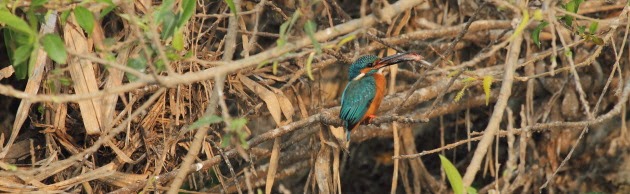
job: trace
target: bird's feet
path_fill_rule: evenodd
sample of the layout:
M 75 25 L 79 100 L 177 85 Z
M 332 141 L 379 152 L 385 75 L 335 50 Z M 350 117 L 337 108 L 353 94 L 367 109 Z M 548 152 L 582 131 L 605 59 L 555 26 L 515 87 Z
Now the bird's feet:
M 376 118 L 376 115 L 368 115 L 365 121 L 365 124 L 371 124 L 373 123 L 375 118 Z

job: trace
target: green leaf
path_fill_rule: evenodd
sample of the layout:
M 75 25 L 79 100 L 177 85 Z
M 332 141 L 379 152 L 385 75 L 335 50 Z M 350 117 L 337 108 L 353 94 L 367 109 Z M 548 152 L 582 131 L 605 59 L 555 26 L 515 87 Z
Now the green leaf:
M 25 21 L 18 17 L 12 14 L 12 13 L 5 9 L 0 9 L 0 24 L 4 24 L 10 28 L 14 30 L 34 36 L 36 35 L 36 32 L 32 29 L 30 27 Z
M 204 126 L 221 122 L 224 120 L 220 117 L 216 115 L 211 115 L 209 116 L 205 116 L 200 118 L 189 126 L 188 128 L 189 130 L 196 129 L 200 127 Z
M 61 84 L 65 86 L 68 86 L 72 85 L 73 81 L 70 78 L 66 77 L 59 77 L 58 79 Z
M 31 6 L 32 7 L 36 7 L 41 6 L 47 3 L 50 0 L 32 0 L 31 3 L 30 7 Z
M 290 28 L 293 26 L 293 25 L 301 15 L 301 11 L 297 10 L 298 11 L 295 11 L 291 18 L 290 23 L 289 29 Z
M 7 170 L 12 171 L 17 171 L 18 169 L 19 168 L 15 165 L 11 164 L 6 164 Z
M 38 51 L 40 47 L 39 44 L 34 44 L 34 47 L 32 51 L 31 50 L 31 55 L 28 62 L 28 76 L 33 75 L 34 69 L 35 69 L 35 65 L 37 60 L 38 53 L 39 53 Z
M 228 147 L 230 144 L 231 139 L 232 135 L 229 133 L 225 134 L 221 139 L 221 147 L 224 148 Z
M 46 34 L 46 35 L 42 37 L 42 42 L 41 42 L 44 48 L 44 49 L 50 58 L 56 62 L 61 64 L 65 64 L 67 59 L 67 54 L 64 43 L 60 37 L 58 35 L 54 34 Z
M 595 34 L 597 30 L 598 26 L 598 22 L 591 22 L 589 28 L 589 33 L 591 34 Z
M 602 38 L 595 36 L 591 36 L 591 41 L 596 44 L 599 45 L 603 45 L 603 43 L 604 43 Z
M 230 124 L 231 129 L 237 131 L 242 129 L 247 123 L 248 122 L 246 118 L 236 118 L 238 119 L 233 119 Z
M 177 24 L 177 19 L 176 19 L 178 16 L 171 12 L 167 12 L 163 17 L 163 21 L 162 26 L 163 27 L 160 38 L 163 39 L 163 40 L 169 37 L 173 34 Z
M 315 22 L 314 22 L 311 20 L 307 20 L 307 21 L 304 26 L 304 29 L 306 33 L 311 41 L 317 53 L 320 54 L 321 52 L 321 46 L 317 40 L 316 41 L 315 35 L 316 27 L 317 29 Z
M 287 40 L 286 32 L 287 32 L 289 24 L 288 22 L 283 22 L 285 23 L 281 24 L 279 33 L 279 37 L 276 42 L 278 46 L 284 46 L 282 45 L 286 44 Z
M 196 9 L 196 0 L 183 0 L 181 5 L 182 7 L 182 13 L 180 19 L 179 17 L 178 27 L 180 27 L 181 28 L 192 16 L 195 13 Z
M 548 22 L 544 21 L 537 25 L 537 26 L 533 31 L 531 36 L 535 44 L 540 48 L 541 44 L 539 37 L 540 33 L 543 29 L 545 27 L 549 24 Z
M 571 0 L 573 1 L 569 1 L 565 6 L 565 8 L 568 12 L 577 13 L 579 7 L 583 0 Z M 568 26 L 572 26 L 572 22 L 574 18 L 575 17 L 568 15 L 566 15 L 562 17 L 565 22 Z
M 472 187 L 467 187 L 466 190 L 467 190 L 467 194 L 477 194 L 478 193 L 476 189 Z
M 467 89 L 468 85 L 466 84 L 456 95 L 454 99 L 454 102 L 459 102 L 461 100 Z
M 569 2 L 568 2 L 566 6 L 566 10 L 573 13 L 577 13 L 578 9 L 580 5 L 583 1 L 584 0 L 573 0 Z
M 186 54 L 182 57 L 185 59 L 191 58 L 193 56 L 193 52 L 191 51 L 190 51 L 186 52 Z
M 338 48 L 344 45 L 344 44 L 353 40 L 356 39 L 356 34 L 352 34 L 350 35 L 346 37 L 345 37 L 338 42 L 336 46 Z
M 272 72 L 275 76 L 277 74 L 278 66 L 279 66 L 279 62 L 277 60 L 273 62 L 272 68 Z
M 492 82 L 494 78 L 492 76 L 488 75 L 483 77 L 483 89 L 485 94 L 486 106 L 490 103 L 489 102 L 491 95 L 491 90 Z
M 581 35 L 585 34 L 586 27 L 584 26 L 577 26 L 577 30 L 579 35 Z
M 145 57 L 136 57 L 138 58 L 133 58 L 129 60 L 128 61 L 127 66 L 136 70 L 141 71 L 139 72 L 144 72 L 146 68 L 147 64 Z M 127 73 L 125 73 L 126 76 L 128 80 L 132 82 L 138 79 L 137 78 L 135 75 L 134 75 Z
M 156 12 L 154 12 L 154 19 L 156 23 L 159 23 L 163 21 L 164 17 L 168 14 L 173 14 L 172 9 L 175 3 L 175 1 L 173 0 L 163 0 L 162 3 L 158 8 Z
M 43 104 L 41 104 L 37 107 L 37 111 L 41 114 L 43 115 L 45 112 L 45 106 L 44 108 Z
M 32 45 L 27 45 L 29 44 L 25 45 L 22 45 L 17 48 L 13 53 L 13 59 L 12 64 L 14 67 L 18 66 L 26 61 L 30 56 L 33 49 Z
M 164 71 L 166 69 L 166 65 L 164 61 L 165 60 L 159 59 L 154 63 L 154 64 L 158 73 Z
M 44 19 L 41 17 L 36 16 L 34 9 L 35 8 L 31 8 L 26 11 L 26 18 L 30 26 L 30 28 L 37 32 L 38 26 L 39 21 L 37 21 L 41 18 Z
M 565 49 L 564 54 L 564 55 L 568 57 L 572 57 L 572 52 L 569 48 Z
M 97 0 L 97 2 L 103 3 L 108 5 L 107 7 L 102 10 L 101 11 L 99 15 L 100 19 L 102 19 L 104 17 L 116 8 L 116 5 L 111 1 L 113 0 Z
M 306 63 L 306 69 L 308 77 L 312 80 L 314 80 L 314 77 L 312 73 L 312 62 L 314 58 L 315 54 L 315 52 L 311 52 L 308 57 Z
M 171 47 L 168 47 L 165 54 L 166 55 L 168 60 L 180 60 L 182 59 L 182 55 L 181 57 L 180 54 L 176 52 L 176 50 Z
M 67 11 L 63 11 L 60 16 L 62 26 L 63 25 L 65 25 L 67 21 L 67 19 L 70 14 L 70 10 L 65 10 Z
M 182 29 L 177 29 L 179 30 L 175 30 L 175 34 L 173 36 L 172 45 L 175 50 L 180 51 L 184 49 L 184 39 Z
M 230 124 L 230 127 L 232 131 L 233 132 L 237 135 L 239 142 L 243 148 L 248 149 L 249 147 L 247 143 L 246 139 L 248 135 L 242 129 L 247 123 L 247 119 L 245 118 L 236 118 L 238 119 L 233 119 Z
M 462 81 L 462 82 L 467 84 L 473 82 L 477 80 L 476 78 L 472 77 L 465 77 Z
M 84 7 L 76 7 L 74 10 L 75 18 L 80 27 L 84 29 L 87 33 L 90 37 L 93 30 L 95 21 L 94 16 L 91 11 Z
M 225 0 L 228 5 L 231 12 L 233 13 L 236 18 L 237 16 L 237 12 L 235 4 L 233 1 L 234 0 Z
M 460 174 L 453 164 L 445 157 L 441 155 L 439 155 L 442 166 L 443 167 L 450 184 L 455 194 L 462 194 L 464 191 L 464 187 L 461 175 Z
M 262 62 L 257 65 L 256 69 L 259 69 L 263 67 L 268 64 L 269 64 L 269 61 L 266 60 Z
M 461 70 L 457 71 L 453 71 L 448 73 L 447 76 L 448 77 L 450 78 L 460 73 L 460 71 L 462 71 L 464 70 Z

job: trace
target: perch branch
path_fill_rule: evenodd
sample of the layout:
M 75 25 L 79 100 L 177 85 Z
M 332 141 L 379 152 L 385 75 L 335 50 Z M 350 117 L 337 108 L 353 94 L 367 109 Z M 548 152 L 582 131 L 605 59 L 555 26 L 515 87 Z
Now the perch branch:
M 489 147 L 492 143 L 494 139 L 494 135 L 498 130 L 500 122 L 502 119 L 505 108 L 507 106 L 507 102 L 511 94 L 515 70 L 515 66 L 517 65 L 519 56 L 521 49 L 521 45 L 523 38 L 522 33 L 516 32 L 512 36 L 514 38 L 510 44 L 510 48 L 505 65 L 503 79 L 498 99 L 489 122 L 485 130 L 486 132 L 479 143 L 475 151 L 472 159 L 463 178 L 463 182 L 465 186 L 470 186 L 474 178 Z M 521 22 L 527 22 L 526 20 Z

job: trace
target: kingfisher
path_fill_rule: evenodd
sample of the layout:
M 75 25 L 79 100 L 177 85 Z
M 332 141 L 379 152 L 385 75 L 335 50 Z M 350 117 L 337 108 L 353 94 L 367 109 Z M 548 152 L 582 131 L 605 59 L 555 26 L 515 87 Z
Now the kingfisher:
M 346 140 L 350 141 L 350 131 L 358 127 L 363 122 L 369 123 L 376 117 L 375 114 L 383 99 L 385 92 L 386 80 L 382 73 L 385 67 L 407 61 L 424 61 L 421 55 L 414 53 L 400 53 L 382 58 L 372 55 L 362 56 L 352 63 L 349 69 L 349 82 L 342 93 L 341 108 L 339 116 L 343 121 L 344 128 L 346 133 Z

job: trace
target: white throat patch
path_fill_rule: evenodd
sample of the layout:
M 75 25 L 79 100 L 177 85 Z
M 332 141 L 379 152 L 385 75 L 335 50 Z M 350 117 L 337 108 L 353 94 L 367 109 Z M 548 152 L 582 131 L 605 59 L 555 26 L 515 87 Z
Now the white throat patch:
M 365 76 L 365 73 L 362 73 L 358 75 L 353 79 L 355 81 L 360 79 Z

